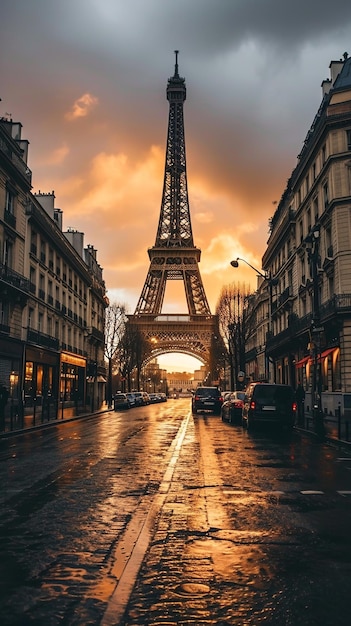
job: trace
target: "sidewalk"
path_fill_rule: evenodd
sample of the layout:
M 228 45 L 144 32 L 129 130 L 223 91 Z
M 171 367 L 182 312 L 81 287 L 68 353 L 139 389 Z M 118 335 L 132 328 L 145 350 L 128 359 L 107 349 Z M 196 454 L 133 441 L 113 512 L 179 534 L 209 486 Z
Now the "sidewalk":
M 324 415 L 323 423 L 324 429 L 324 439 L 327 441 L 338 444 L 351 447 L 351 439 L 350 435 L 351 431 L 351 424 L 349 425 L 348 419 L 341 415 L 339 417 L 330 415 Z M 296 424 L 295 427 L 299 431 L 318 437 L 316 430 L 313 416 L 311 412 L 307 411 L 306 410 L 303 424 Z
M 63 407 L 59 407 L 57 414 L 53 410 L 47 414 L 31 412 L 22 418 L 17 414 L 12 416 L 8 414 L 5 417 L 5 430 L 0 432 L 0 439 L 6 437 L 19 435 L 25 432 L 41 428 L 45 428 L 56 425 L 65 421 L 71 421 L 103 413 L 112 410 L 105 403 L 99 408 L 94 411 L 90 410 L 86 407 L 79 407 L 77 412 L 76 406 Z

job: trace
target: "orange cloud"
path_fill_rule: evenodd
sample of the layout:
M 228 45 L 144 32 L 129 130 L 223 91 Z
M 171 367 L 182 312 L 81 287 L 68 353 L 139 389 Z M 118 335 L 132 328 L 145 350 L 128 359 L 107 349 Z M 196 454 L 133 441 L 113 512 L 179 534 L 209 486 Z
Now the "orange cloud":
M 86 117 L 90 112 L 98 103 L 98 98 L 88 93 L 85 93 L 73 103 L 71 110 L 65 114 L 65 120 L 72 121 L 81 117 Z

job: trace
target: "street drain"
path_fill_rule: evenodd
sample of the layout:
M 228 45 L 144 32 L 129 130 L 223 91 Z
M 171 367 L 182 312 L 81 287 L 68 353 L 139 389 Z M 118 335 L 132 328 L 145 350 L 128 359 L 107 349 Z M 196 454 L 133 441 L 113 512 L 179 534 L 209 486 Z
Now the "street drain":
M 207 584 L 192 582 L 186 582 L 179 585 L 176 589 L 176 593 L 184 597 L 189 597 L 187 596 L 196 597 L 201 597 L 206 594 L 210 593 L 210 588 Z

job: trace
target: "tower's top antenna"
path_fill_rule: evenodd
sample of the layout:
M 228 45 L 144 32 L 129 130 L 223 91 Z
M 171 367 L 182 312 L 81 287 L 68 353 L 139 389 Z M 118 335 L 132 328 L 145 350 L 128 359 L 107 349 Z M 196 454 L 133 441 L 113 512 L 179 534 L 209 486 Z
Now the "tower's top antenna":
M 179 77 L 178 68 L 178 58 L 179 50 L 175 50 L 175 58 L 176 56 L 175 63 L 175 72 L 174 77 L 178 78 Z

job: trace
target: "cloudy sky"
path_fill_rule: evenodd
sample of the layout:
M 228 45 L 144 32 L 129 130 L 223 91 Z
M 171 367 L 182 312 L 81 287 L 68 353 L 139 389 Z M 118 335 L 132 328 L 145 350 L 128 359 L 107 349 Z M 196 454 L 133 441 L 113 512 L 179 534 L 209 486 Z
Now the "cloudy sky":
M 133 313 L 149 267 L 147 248 L 154 245 L 160 210 L 168 120 L 167 79 L 174 74 L 175 48 L 179 50 L 179 73 L 186 78 L 187 98 L 184 107 L 189 200 L 195 245 L 202 250 L 200 270 L 212 313 L 223 284 L 240 281 L 256 286 L 255 273 L 243 264 L 235 271 L 229 261 L 240 256 L 259 269 L 268 236 L 268 222 L 283 192 L 322 97 L 321 81 L 329 77 L 329 64 L 351 50 L 351 0 L 335 0 L 331 3 L 309 0 L 93 0 L 1 0 L 0 75 L 0 115 L 9 115 L 23 124 L 23 137 L 30 141 L 29 158 L 34 191 L 55 192 L 56 206 L 64 211 L 64 229 L 71 227 L 85 233 L 85 243 L 96 247 L 111 302 L 125 303 Z M 182 312 L 186 309 L 182 283 L 172 282 L 167 288 L 163 312 Z

